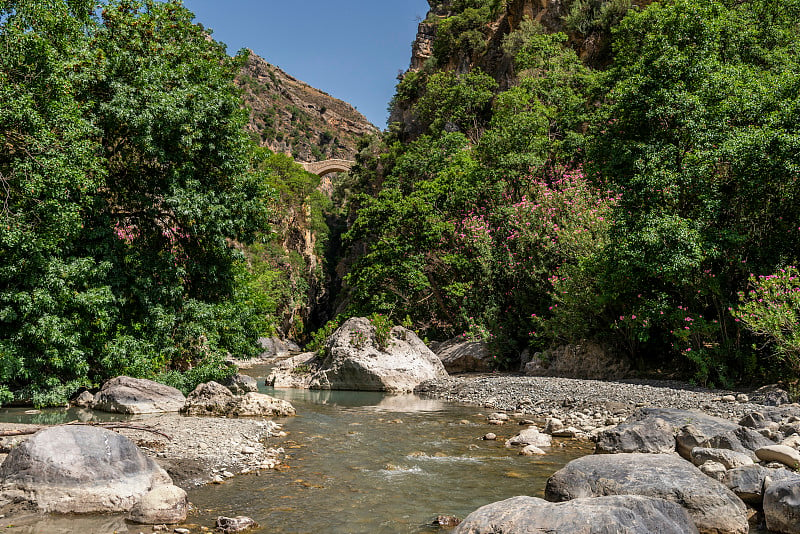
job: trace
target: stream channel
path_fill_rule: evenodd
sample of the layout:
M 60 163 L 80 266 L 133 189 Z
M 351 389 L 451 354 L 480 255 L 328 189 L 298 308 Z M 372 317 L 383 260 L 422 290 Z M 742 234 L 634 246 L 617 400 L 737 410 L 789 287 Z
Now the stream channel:
M 490 412 L 477 407 L 456 405 L 409 395 L 393 396 L 370 392 L 293 390 L 265 388 L 259 377 L 259 391 L 290 401 L 298 411 L 296 417 L 275 420 L 283 425 L 288 437 L 270 439 L 270 446 L 283 446 L 287 454 L 282 469 L 236 476 L 221 484 L 186 489 L 196 509 L 186 521 L 192 533 L 201 532 L 200 526 L 213 527 L 217 516 L 249 515 L 261 525 L 250 533 L 412 533 L 437 532 L 430 524 L 439 515 L 454 515 L 461 518 L 482 505 L 518 495 L 542 496 L 547 478 L 571 459 L 591 453 L 591 443 L 555 439 L 546 456 L 521 457 L 516 449 L 505 449 L 504 441 L 523 429 L 512 421 L 503 426 L 488 426 L 485 415 Z M 150 527 L 123 523 L 119 517 L 52 517 L 2 530 L 6 533 L 74 533 L 151 532 Z M 498 441 L 484 441 L 479 438 L 490 431 L 498 435 Z M 264 375 L 265 367 L 244 371 L 254 376 Z M 0 413 L 0 419 L 11 420 L 12 413 Z

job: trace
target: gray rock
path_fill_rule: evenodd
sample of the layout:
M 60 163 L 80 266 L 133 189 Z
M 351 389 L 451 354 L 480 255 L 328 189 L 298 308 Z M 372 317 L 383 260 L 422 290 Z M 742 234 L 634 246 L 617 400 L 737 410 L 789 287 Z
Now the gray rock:
M 258 387 L 256 379 L 248 375 L 236 374 L 224 380 L 222 384 L 228 388 L 234 395 L 242 395 L 249 392 L 258 392 Z
M 259 356 L 260 359 L 265 360 L 269 360 L 277 358 L 281 358 L 289 356 L 293 352 L 299 352 L 300 349 L 294 342 L 281 339 L 275 336 L 267 338 L 259 338 L 258 342 L 263 349 Z
M 752 505 L 760 507 L 763 498 L 763 494 L 765 487 L 773 483 L 795 478 L 800 478 L 800 476 L 792 472 L 782 468 L 778 469 L 772 469 L 759 465 L 755 464 L 753 465 L 738 467 L 727 471 L 721 482 L 731 490 L 745 502 Z
M 676 444 L 673 425 L 657 416 L 644 416 L 640 413 L 627 422 L 621 424 L 616 427 L 603 431 L 598 435 L 596 445 L 596 453 L 665 453 L 674 452 Z
M 698 467 L 702 473 L 711 478 L 715 480 L 722 481 L 723 478 L 726 472 L 726 467 L 722 464 L 718 462 L 712 460 L 708 460 L 700 465 Z
M 249 392 L 243 395 L 233 395 L 229 389 L 219 383 L 211 381 L 197 386 L 187 398 L 183 413 L 191 415 L 238 416 L 264 416 L 268 417 L 275 416 L 281 417 L 295 415 L 295 410 L 289 402 L 256 392 Z
M 792 479 L 771 484 L 765 491 L 763 501 L 764 514 L 767 528 L 771 531 L 787 534 L 800 534 L 800 480 Z
M 265 385 L 277 388 L 287 388 L 308 389 L 311 382 L 311 371 L 318 367 L 316 359 L 317 355 L 313 352 L 306 352 L 286 359 L 276 363 L 268 376 L 265 380 Z
M 235 396 L 227 387 L 214 381 L 200 384 L 187 396 L 184 408 L 180 411 L 187 415 L 214 415 L 219 416 L 231 413 L 236 402 Z
M 789 397 L 788 392 L 784 390 L 775 384 L 764 386 L 756 390 L 750 397 L 752 401 L 767 406 L 780 406 L 789 403 Z
M 0 467 L 0 497 L 10 500 L 28 501 L 44 512 L 72 513 L 127 512 L 149 491 L 158 486 L 172 484 L 170 477 L 150 458 L 144 455 L 131 440 L 117 433 L 97 427 L 74 425 L 67 425 L 47 428 L 36 433 L 13 450 Z
M 295 416 L 296 412 L 293 406 L 287 401 L 275 398 L 265 394 L 250 392 L 238 398 L 231 415 L 239 416 L 251 416 L 282 417 Z
M 772 441 L 750 428 L 739 426 L 733 423 L 727 423 L 727 428 L 723 423 L 718 424 L 713 422 L 706 424 L 700 422 L 682 427 L 678 432 L 676 439 L 677 445 L 677 450 L 684 458 L 691 459 L 691 451 L 696 447 L 727 449 L 749 455 L 751 458 L 755 458 L 754 450 L 773 443 Z
M 551 447 L 552 439 L 550 435 L 540 433 L 536 428 L 529 428 L 521 431 L 520 433 L 506 441 L 505 445 L 508 447 L 518 446 L 523 447 L 528 445 L 532 445 L 538 447 Z
M 457 337 L 440 344 L 435 351 L 436 355 L 439 357 L 448 373 L 481 372 L 486 372 L 492 370 L 492 357 L 487 343 L 476 341 L 466 341 L 462 338 Z
M 720 483 L 706 476 L 694 466 L 674 455 L 662 454 L 633 454 L 623 453 L 611 455 L 591 455 L 574 460 L 550 477 L 546 486 L 545 495 L 548 500 L 559 501 L 608 495 L 637 495 L 661 498 L 678 504 L 684 507 L 701 533 L 727 533 L 746 534 L 749 530 L 745 504 L 733 493 Z
M 130 513 L 131 521 L 142 524 L 174 524 L 184 522 L 187 516 L 188 508 L 188 501 L 186 491 L 174 485 L 163 485 L 155 488 L 144 495 L 138 503 L 133 506 Z
M 695 465 L 699 466 L 708 461 L 713 461 L 723 465 L 726 469 L 730 469 L 750 465 L 754 463 L 750 455 L 733 451 L 728 449 L 721 449 L 697 447 L 691 450 L 691 457 L 692 461 Z
M 755 452 L 759 460 L 766 462 L 778 462 L 794 469 L 800 468 L 800 452 L 786 445 L 778 445 L 772 444 L 758 449 Z
M 412 331 L 396 326 L 391 330 L 385 347 L 381 347 L 377 338 L 375 328 L 367 318 L 350 318 L 326 342 L 325 355 L 321 360 L 319 368 L 313 371 L 310 385 L 311 389 L 329 389 L 383 391 L 398 393 L 409 392 L 424 381 L 448 376 L 441 362 Z
M 94 396 L 91 392 L 87 391 L 82 391 L 72 402 L 72 404 L 77 407 L 87 408 L 91 408 L 94 402 Z
M 525 456 L 546 455 L 545 451 L 533 445 L 527 445 L 520 450 L 519 454 Z
M 119 376 L 104 383 L 101 389 L 94 397 L 93 409 L 108 412 L 135 414 L 174 412 L 180 411 L 186 400 L 184 395 L 175 388 L 145 379 L 140 379 L 123 376 Z
M 686 534 L 697 533 L 697 530 L 685 511 L 679 505 L 662 499 L 628 495 L 577 499 L 567 502 L 553 503 L 534 497 L 520 496 L 493 503 L 482 507 L 468 515 L 455 530 L 453 534 L 503 534 L 507 533 L 598 534 Z
M 243 516 L 229 517 L 219 516 L 216 521 L 216 530 L 226 533 L 232 533 L 241 532 L 253 528 L 257 528 L 258 524 L 254 520 L 249 517 Z

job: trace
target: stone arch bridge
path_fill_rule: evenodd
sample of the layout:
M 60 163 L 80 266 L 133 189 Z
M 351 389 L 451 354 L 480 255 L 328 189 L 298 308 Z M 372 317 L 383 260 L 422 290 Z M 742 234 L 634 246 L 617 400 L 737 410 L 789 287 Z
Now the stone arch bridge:
M 355 163 L 354 161 L 339 159 L 330 159 L 325 161 L 313 162 L 300 162 L 306 171 L 317 175 L 321 177 L 327 174 L 335 172 L 348 172 Z

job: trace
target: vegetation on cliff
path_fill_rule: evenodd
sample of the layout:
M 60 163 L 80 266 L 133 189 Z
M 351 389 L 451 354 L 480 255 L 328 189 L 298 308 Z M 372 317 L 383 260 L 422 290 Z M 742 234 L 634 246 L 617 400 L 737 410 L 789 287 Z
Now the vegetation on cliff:
M 800 240 L 798 97 L 797 19 L 800 3 L 673 0 L 662 3 L 576 0 L 550 3 L 549 28 L 531 19 L 512 21 L 510 14 L 540 7 L 521 2 L 464 1 L 436 2 L 425 24 L 435 26 L 431 58 L 419 69 L 401 78 L 391 109 L 396 120 L 382 148 L 382 189 L 362 199 L 349 238 L 370 244 L 349 275 L 354 313 L 381 311 L 398 320 L 410 314 L 416 326 L 433 338 L 463 335 L 490 340 L 500 362 L 512 363 L 523 349 L 539 350 L 555 344 L 593 338 L 643 368 L 668 365 L 707 383 L 787 377 L 796 370 L 796 276 L 780 275 L 797 265 Z M 595 32 L 608 44 L 608 60 L 599 64 L 583 53 L 587 34 Z M 773 365 L 774 354 L 793 365 Z

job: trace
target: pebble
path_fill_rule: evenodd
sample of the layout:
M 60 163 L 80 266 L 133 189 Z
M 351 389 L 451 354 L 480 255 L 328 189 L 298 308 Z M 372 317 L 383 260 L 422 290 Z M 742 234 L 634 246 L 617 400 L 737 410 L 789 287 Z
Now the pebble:
M 482 439 L 484 440 L 488 440 L 493 441 L 491 440 L 496 440 L 497 438 L 496 434 L 492 433 L 488 433 L 484 435 Z
M 184 528 L 176 528 L 172 531 L 176 534 L 189 534 L 192 532 L 188 529 Z

